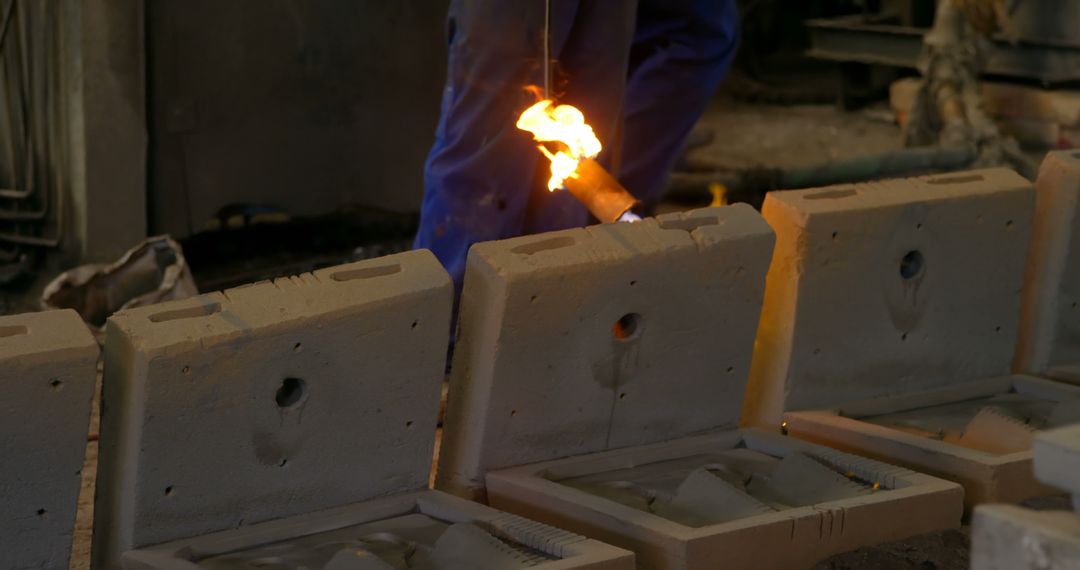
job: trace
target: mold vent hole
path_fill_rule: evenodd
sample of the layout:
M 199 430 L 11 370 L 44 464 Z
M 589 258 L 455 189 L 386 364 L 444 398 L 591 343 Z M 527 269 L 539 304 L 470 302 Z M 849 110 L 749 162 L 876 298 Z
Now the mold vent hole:
M 29 334 L 29 329 L 25 326 L 18 325 L 14 326 L 8 326 L 0 327 L 0 338 L 14 337 Z
M 801 197 L 805 200 L 841 199 L 857 195 L 856 189 L 848 189 L 828 190 L 811 194 L 805 194 Z
M 156 323 L 160 323 L 185 319 L 210 316 L 220 312 L 222 309 L 221 304 L 215 302 L 203 305 L 162 312 L 150 316 L 149 321 Z
M 381 277 L 396 274 L 401 272 L 402 268 L 400 264 L 387 265 L 346 270 L 336 272 L 331 275 L 331 279 L 338 282 L 343 282 Z
M 567 236 L 561 236 L 533 242 L 520 245 L 511 249 L 511 252 L 517 254 L 532 255 L 544 251 L 559 249 L 575 245 L 576 241 L 573 237 Z
M 37 516 L 42 519 L 47 519 L 48 517 L 48 511 L 45 509 L 39 509 L 37 512 Z
M 699 228 L 709 226 L 719 225 L 720 221 L 718 217 L 692 217 L 692 218 L 664 220 L 659 222 L 660 228 L 668 230 L 681 230 L 689 233 Z
M 53 392 L 57 392 L 61 390 L 63 386 L 63 382 L 57 379 L 53 379 L 50 383 L 50 388 Z
M 165 496 L 170 497 L 174 495 L 174 487 L 170 485 L 165 488 L 164 492 Z
M 978 174 L 970 174 L 972 175 L 949 176 L 931 178 L 927 181 L 929 184 L 940 185 L 963 184 L 982 181 L 984 177 Z
M 628 341 L 636 337 L 640 333 L 641 323 L 641 316 L 636 313 L 629 313 L 618 319 L 612 328 L 612 332 L 615 339 L 621 341 Z
M 905 254 L 901 260 L 899 268 L 900 274 L 903 279 L 908 280 L 918 277 L 922 272 L 924 268 L 925 260 L 920 251 L 913 250 Z
M 306 384 L 302 379 L 289 377 L 283 380 L 276 392 L 275 397 L 275 401 L 279 408 L 286 409 L 296 406 L 306 397 Z

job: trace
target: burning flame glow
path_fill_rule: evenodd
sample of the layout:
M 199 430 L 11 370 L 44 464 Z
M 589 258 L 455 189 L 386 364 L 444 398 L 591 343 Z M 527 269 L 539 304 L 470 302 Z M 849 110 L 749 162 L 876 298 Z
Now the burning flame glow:
M 517 122 L 517 127 L 533 134 L 535 140 L 541 143 L 561 143 L 560 150 L 553 152 L 542 144 L 538 147 L 551 161 L 551 177 L 547 186 L 551 192 L 563 187 L 565 180 L 573 176 L 581 160 L 595 158 L 602 149 L 602 145 L 580 110 L 570 105 L 556 105 L 552 100 L 542 100 L 524 111 Z

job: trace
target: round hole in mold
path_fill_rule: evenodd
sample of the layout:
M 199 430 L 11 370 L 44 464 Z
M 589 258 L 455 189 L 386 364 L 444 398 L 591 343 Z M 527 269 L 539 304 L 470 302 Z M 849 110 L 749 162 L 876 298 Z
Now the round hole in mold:
M 42 508 L 42 509 L 37 510 L 37 516 L 43 519 L 49 518 L 48 517 L 48 512 L 46 509 Z
M 419 320 L 415 320 L 411 323 L 410 328 L 412 330 L 414 330 L 418 328 L 419 324 Z
M 282 381 L 275 394 L 275 401 L 279 408 L 286 409 L 294 407 L 300 404 L 307 396 L 307 391 L 306 382 L 300 378 L 289 377 Z
M 58 379 L 52 379 L 49 384 L 51 391 L 56 392 L 60 391 L 63 387 L 64 382 Z
M 190 366 L 183 366 L 181 370 L 181 373 L 186 375 L 189 374 L 190 374 L 191 368 L 190 370 Z
M 516 409 L 510 411 L 510 415 L 511 417 L 515 417 L 517 414 L 518 413 Z
M 619 394 L 619 399 L 622 400 L 626 398 L 627 394 L 628 393 L 623 392 Z
M 170 485 L 165 488 L 164 492 L 165 496 L 169 497 L 173 496 L 175 491 L 173 486 Z
M 925 259 L 922 253 L 917 250 L 912 250 L 905 254 L 900 261 L 899 270 L 900 274 L 903 279 L 908 280 L 918 277 L 923 273 L 925 264 Z
M 1009 230 L 1013 229 L 1014 225 L 1014 221 L 1012 220 L 1007 220 L 1005 226 L 1007 230 Z
M 299 352 L 302 350 L 303 346 L 301 342 L 297 342 L 294 344 L 293 351 L 295 352 Z
M 405 424 L 406 428 L 410 428 L 412 427 L 414 423 L 413 421 L 409 420 L 410 421 L 406 421 Z
M 634 339 L 640 334 L 642 317 L 636 313 L 628 313 L 618 319 L 612 328 L 612 333 L 615 339 L 621 341 L 628 341 Z

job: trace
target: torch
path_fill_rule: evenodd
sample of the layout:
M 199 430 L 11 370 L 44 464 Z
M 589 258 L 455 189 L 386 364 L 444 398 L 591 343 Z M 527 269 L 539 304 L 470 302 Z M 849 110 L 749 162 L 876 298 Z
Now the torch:
M 598 219 L 605 223 L 641 220 L 635 211 L 641 204 L 623 186 L 594 159 L 602 149 L 602 145 L 580 111 L 571 105 L 557 105 L 550 100 L 544 99 L 523 112 L 516 126 L 533 134 L 535 140 L 539 142 L 538 148 L 551 162 L 551 177 L 548 184 L 549 191 L 555 191 L 565 188 Z

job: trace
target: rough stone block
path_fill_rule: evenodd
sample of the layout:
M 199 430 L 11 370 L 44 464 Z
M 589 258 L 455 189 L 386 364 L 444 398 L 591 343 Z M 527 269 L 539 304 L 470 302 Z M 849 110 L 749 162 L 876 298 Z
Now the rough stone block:
M 220 569 L 257 566 L 270 561 L 292 568 L 323 568 L 327 570 L 389 570 L 407 567 L 435 570 L 504 570 L 530 567 L 545 570 L 634 570 L 635 562 L 633 553 L 436 491 L 421 491 L 267 523 L 242 529 L 178 541 L 124 554 L 124 570 L 173 570 L 181 568 Z
M 976 509 L 973 526 L 971 570 L 1080 570 L 1080 516 L 1067 512 L 1041 512 L 1008 505 L 984 505 Z
M 0 401 L 0 565 L 6 568 L 67 569 L 69 560 L 97 366 L 98 345 L 77 314 L 71 309 L 0 317 L 0 385 L 4 394 Z
M 926 177 L 772 193 L 767 198 L 762 212 L 777 234 L 777 245 L 769 272 L 744 420 L 776 429 L 784 411 L 833 407 L 848 402 L 890 397 L 1010 374 L 1034 196 L 1030 182 L 1007 169 L 989 169 Z
M 1041 433 L 1036 437 L 1033 448 L 1036 477 L 1042 482 L 1063 490 L 1071 494 L 1077 511 L 1080 512 L 1080 424 Z
M 1023 372 L 1080 383 L 1080 299 L 1080 181 L 1080 151 L 1063 151 L 1048 154 L 1041 167 L 1036 187 L 1036 208 L 1026 274 L 1020 336 L 1017 353 L 1017 369 Z
M 94 550 L 96 568 L 114 568 L 122 553 L 129 550 L 427 487 L 446 352 L 452 297 L 451 280 L 429 251 L 415 251 L 120 313 L 109 319 L 107 334 Z
M 772 231 L 751 207 L 742 205 L 658 217 L 633 224 L 605 225 L 478 244 L 471 248 L 461 304 L 460 323 L 437 486 L 463 496 L 482 497 L 485 471 L 670 439 L 711 430 L 736 427 L 764 285 L 763 280 L 774 242 Z
M 728 568 L 780 569 L 805 568 L 836 553 L 959 525 L 962 509 L 962 488 L 952 483 L 754 428 L 581 456 L 490 472 L 486 482 L 491 505 L 635 551 L 641 568 L 673 570 Z M 725 484 L 720 494 L 701 489 L 689 517 L 660 507 L 668 500 L 676 506 L 679 496 L 669 499 L 672 488 L 688 473 L 687 482 L 696 484 L 706 477 Z M 647 497 L 647 501 L 626 500 L 632 493 Z M 747 508 L 747 500 L 757 497 L 757 507 Z M 742 501 L 733 500 L 732 494 L 742 494 Z M 768 460 L 778 460 L 778 465 L 767 465 Z M 706 513 L 699 507 L 711 503 Z

